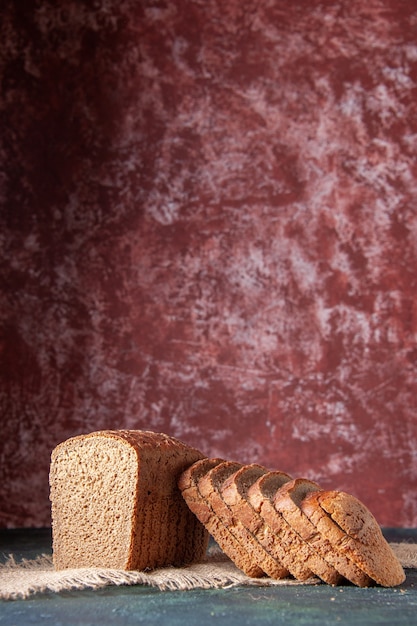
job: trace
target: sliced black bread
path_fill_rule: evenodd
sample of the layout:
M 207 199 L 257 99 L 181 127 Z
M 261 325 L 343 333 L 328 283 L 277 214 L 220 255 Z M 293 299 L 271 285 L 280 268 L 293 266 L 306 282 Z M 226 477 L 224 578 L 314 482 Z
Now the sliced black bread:
M 222 523 L 226 527 L 240 547 L 246 557 L 238 561 L 229 554 L 230 557 L 240 569 L 249 576 L 254 577 L 264 576 L 266 572 L 261 565 L 262 556 L 257 548 L 257 543 L 238 518 L 237 519 L 233 513 L 224 501 L 220 493 L 221 486 L 228 477 L 243 467 L 241 464 L 229 461 L 226 461 L 217 465 L 199 478 L 198 483 L 198 487 L 199 491 Z M 266 469 L 259 467 L 260 472 L 266 472 Z
M 334 551 L 348 557 L 368 578 L 369 582 L 366 586 L 373 584 L 372 580 L 382 586 L 391 587 L 401 584 L 405 579 L 404 571 L 400 563 L 385 539 L 375 518 L 366 506 L 352 495 L 339 491 L 322 491 L 308 494 L 301 502 L 301 508 L 317 528 L 318 532 L 329 540 Z
M 343 578 L 359 586 L 368 586 L 369 578 L 345 555 L 334 550 L 332 545 L 326 537 L 320 533 L 301 508 L 301 503 L 308 494 L 322 491 L 317 483 L 303 478 L 298 478 L 281 486 L 274 497 L 274 506 L 316 554 L 315 562 L 311 566 L 312 570 L 325 582 L 329 584 L 343 584 Z
M 246 541 L 252 548 L 255 560 L 265 573 L 272 578 L 281 579 L 289 576 L 289 572 L 278 559 L 271 555 L 269 551 L 257 540 L 256 534 L 264 524 L 263 520 L 247 501 L 247 493 L 252 484 L 268 470 L 258 464 L 244 465 L 218 485 L 219 493 L 232 514 L 231 529 L 241 541 Z
M 219 464 L 224 463 L 224 459 L 204 459 L 192 465 L 183 472 L 179 479 L 178 485 L 184 499 L 190 509 L 196 516 L 215 540 L 224 553 L 234 562 L 236 566 L 249 576 L 254 577 L 259 577 L 264 576 L 264 572 L 251 559 L 246 549 L 241 545 L 230 531 L 227 526 L 214 511 L 205 495 L 202 494 L 199 488 L 199 484 L 201 480 L 208 472 Z M 235 464 L 233 471 L 239 468 L 241 464 Z
M 264 521 L 264 525 L 255 534 L 258 540 L 269 552 L 273 556 L 282 563 L 295 578 L 302 581 L 306 580 L 314 575 L 308 564 L 310 549 L 283 517 L 274 507 L 273 500 L 278 489 L 289 479 L 288 475 L 274 471 L 261 476 L 247 491 L 248 502 Z

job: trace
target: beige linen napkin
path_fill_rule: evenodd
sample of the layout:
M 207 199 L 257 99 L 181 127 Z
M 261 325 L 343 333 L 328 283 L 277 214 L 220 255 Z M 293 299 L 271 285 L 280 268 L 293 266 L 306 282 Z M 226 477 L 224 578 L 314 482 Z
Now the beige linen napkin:
M 58 592 L 77 589 L 96 589 L 111 585 L 148 585 L 163 590 L 187 590 L 201 588 L 222 588 L 241 585 L 257 586 L 312 585 L 322 584 L 318 578 L 311 578 L 303 582 L 291 579 L 275 580 L 267 577 L 254 579 L 247 576 L 237 568 L 224 554 L 217 550 L 211 550 L 204 562 L 180 568 L 168 567 L 155 570 L 150 572 L 130 571 L 96 568 L 67 569 L 58 571 L 54 570 L 51 555 L 42 555 L 33 560 L 24 560 L 17 563 L 12 555 L 4 564 L 0 565 L 0 599 L 8 600 L 29 598 L 32 594 L 46 592 Z M 417 544 L 402 543 L 400 544 L 390 544 L 404 568 L 417 568 Z

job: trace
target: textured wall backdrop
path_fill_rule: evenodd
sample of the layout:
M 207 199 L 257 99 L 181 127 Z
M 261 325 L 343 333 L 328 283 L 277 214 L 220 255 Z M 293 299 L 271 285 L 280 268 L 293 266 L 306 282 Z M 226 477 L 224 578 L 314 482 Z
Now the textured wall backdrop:
M 345 489 L 366 502 L 382 525 L 407 526 L 417 525 L 417 7 L 406 0 L 173 0 L 3 1 L 1 19 L 0 186 L 1 359 L 0 526 L 49 525 L 48 473 L 51 448 L 69 436 L 103 428 L 144 428 L 169 433 L 201 448 L 207 454 L 265 465 L 319 481 L 324 487 Z

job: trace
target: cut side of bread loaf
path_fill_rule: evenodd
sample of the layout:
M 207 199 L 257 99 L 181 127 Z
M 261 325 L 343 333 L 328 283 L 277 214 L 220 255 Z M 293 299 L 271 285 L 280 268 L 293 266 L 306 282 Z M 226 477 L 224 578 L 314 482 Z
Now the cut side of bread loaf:
M 245 465 L 221 483 L 218 487 L 222 498 L 231 511 L 234 531 L 236 535 L 241 541 L 245 541 L 252 546 L 253 557 L 264 572 L 273 579 L 281 579 L 289 576 L 289 572 L 278 559 L 267 550 L 257 538 L 257 534 L 265 533 L 264 522 L 260 515 L 254 510 L 247 500 L 247 493 L 249 489 L 267 470 L 259 464 Z
M 177 484 L 178 478 L 188 466 L 205 457 L 202 453 L 178 440 L 163 434 L 136 430 L 105 430 L 74 437 L 58 445 L 52 453 L 50 471 L 50 490 L 53 544 L 53 561 L 56 569 L 87 567 L 102 567 L 129 570 L 141 570 L 170 565 L 181 565 L 201 560 L 205 555 L 209 537 L 208 532 L 186 505 Z
M 308 564 L 308 559 L 310 552 L 308 546 L 275 508 L 273 503 L 276 492 L 287 480 L 286 475 L 281 472 L 269 472 L 262 476 L 249 488 L 247 493 L 248 501 L 254 509 L 263 519 L 265 523 L 260 532 L 255 535 L 269 553 L 282 563 L 295 578 L 302 581 L 306 580 L 314 575 Z
M 365 575 L 368 583 L 360 586 L 371 586 L 375 581 L 378 585 L 389 587 L 401 584 L 405 579 L 404 571 L 400 563 L 382 534 L 381 530 L 375 518 L 366 506 L 350 494 L 338 491 L 323 491 L 309 494 L 303 499 L 301 506 L 321 534 L 327 538 L 331 544 L 334 552 L 347 556 Z

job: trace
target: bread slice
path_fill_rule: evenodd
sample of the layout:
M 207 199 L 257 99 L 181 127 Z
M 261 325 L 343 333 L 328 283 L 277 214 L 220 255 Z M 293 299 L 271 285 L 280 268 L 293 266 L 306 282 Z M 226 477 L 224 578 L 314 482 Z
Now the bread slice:
M 240 569 L 249 576 L 254 577 L 259 577 L 264 576 L 264 572 L 254 563 L 253 563 L 248 555 L 247 551 L 237 540 L 222 520 L 214 511 L 209 501 L 201 492 L 199 488 L 201 480 L 208 472 L 225 461 L 222 459 L 204 459 L 195 463 L 180 476 L 178 484 L 184 499 L 190 509 L 205 527 L 223 551 L 235 564 Z M 235 464 L 237 468 L 241 464 Z
M 209 534 L 188 508 L 177 485 L 178 476 L 194 462 L 204 457 L 202 453 L 178 440 L 164 434 L 135 430 L 104 430 L 70 438 L 59 445 L 52 451 L 50 471 L 50 490 L 53 543 L 53 561 L 56 569 L 87 567 L 102 567 L 129 570 L 141 570 L 170 565 L 181 565 L 201 560 L 206 552 Z
M 381 530 L 376 520 L 367 507 L 352 495 L 339 491 L 323 491 L 310 494 L 304 498 L 301 504 L 301 508 L 308 516 L 321 534 L 327 537 L 332 546 L 333 550 L 348 557 L 368 578 L 368 587 L 374 581 L 381 586 L 390 587 L 401 584 L 405 579 L 404 571 L 400 563 L 382 534 Z
M 264 521 L 247 500 L 247 492 L 251 485 L 261 476 L 265 474 L 267 470 L 262 466 L 255 464 L 251 464 L 242 467 L 217 486 L 224 502 L 228 507 L 232 515 L 231 525 L 232 531 L 240 541 L 245 541 L 251 548 L 253 557 L 264 572 L 273 579 L 281 579 L 289 576 L 289 572 L 277 558 L 273 556 L 269 552 L 256 537 L 256 533 L 264 526 Z
M 250 479 L 252 482 L 262 474 L 266 473 L 266 468 L 258 465 L 244 466 L 235 471 L 236 464 L 227 463 L 223 463 L 212 470 L 205 476 L 200 481 L 199 485 L 201 490 L 209 500 L 213 509 L 234 536 L 246 550 L 252 563 L 257 564 L 261 570 L 267 574 L 276 578 L 281 578 L 289 573 L 269 555 L 247 528 L 241 519 L 240 512 L 233 508 L 229 507 L 222 494 L 222 488 L 225 482 L 229 480 L 231 473 L 234 474 L 244 470 L 251 475 Z
M 302 581 L 306 580 L 314 575 L 309 563 L 311 559 L 311 550 L 279 512 L 274 507 L 274 498 L 277 490 L 287 481 L 283 481 L 281 472 L 269 472 L 262 476 L 249 488 L 247 493 L 249 502 L 255 510 L 265 520 L 265 525 L 262 531 L 264 537 L 258 533 L 256 535 L 272 556 L 276 556 L 294 577 Z
M 313 572 L 325 582 L 332 585 L 343 584 L 344 578 L 359 586 L 365 586 L 369 581 L 368 577 L 345 555 L 341 554 L 334 550 L 331 544 L 317 529 L 301 509 L 301 503 L 307 494 L 322 491 L 317 483 L 303 478 L 297 478 L 283 485 L 276 493 L 274 499 L 274 506 L 307 544 L 311 547 L 313 556 L 309 563 Z
M 233 554 L 230 550 L 228 542 L 223 549 L 226 553 L 245 574 L 251 577 L 261 577 L 265 575 L 265 572 L 259 563 L 259 556 L 249 533 L 240 521 L 234 517 L 231 511 L 225 503 L 222 498 L 219 491 L 223 482 L 232 474 L 243 466 L 239 463 L 229 461 L 225 461 L 217 465 L 199 478 L 198 483 L 198 490 L 213 511 L 216 517 L 228 531 L 228 539 L 233 538 Z

